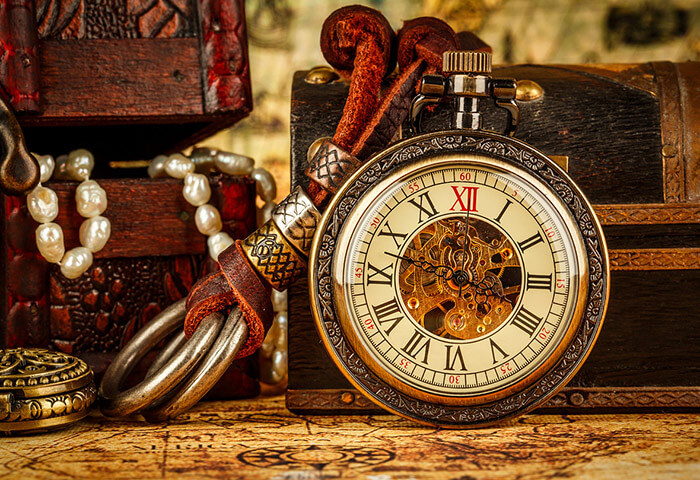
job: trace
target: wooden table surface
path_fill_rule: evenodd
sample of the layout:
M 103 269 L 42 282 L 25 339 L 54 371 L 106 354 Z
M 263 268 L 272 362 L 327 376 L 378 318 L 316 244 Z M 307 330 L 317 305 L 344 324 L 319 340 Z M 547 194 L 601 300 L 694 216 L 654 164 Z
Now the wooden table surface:
M 700 416 L 696 414 L 529 415 L 506 426 L 476 430 L 443 430 L 419 426 L 395 416 L 297 416 L 285 410 L 282 396 L 242 401 L 201 403 L 188 413 L 168 424 L 150 425 L 136 418 L 124 420 L 105 419 L 96 411 L 76 425 L 61 431 L 31 436 L 0 438 L 0 479 L 58 479 L 66 478 L 137 479 L 152 478 L 265 478 L 276 479 L 363 478 L 372 480 L 506 478 L 536 479 L 549 478 L 622 478 L 636 480 L 647 478 L 700 479 Z

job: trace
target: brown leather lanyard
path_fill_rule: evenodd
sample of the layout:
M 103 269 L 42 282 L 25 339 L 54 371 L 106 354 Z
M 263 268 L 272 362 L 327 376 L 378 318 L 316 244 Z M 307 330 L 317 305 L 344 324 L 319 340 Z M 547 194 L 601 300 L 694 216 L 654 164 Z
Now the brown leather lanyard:
M 440 20 L 428 17 L 415 19 L 405 23 L 396 38 L 387 21 L 378 11 L 366 7 L 352 6 L 338 9 L 324 23 L 321 38 L 321 46 L 326 59 L 340 74 L 350 78 L 349 95 L 333 139 L 318 139 L 310 149 L 310 162 L 306 174 L 312 180 L 305 194 L 320 211 L 340 186 L 369 156 L 385 147 L 393 138 L 406 117 L 419 80 L 423 74 L 438 72 L 441 67 L 443 51 L 460 48 L 458 37 L 448 25 Z M 188 296 L 185 332 L 189 336 L 195 331 L 201 320 L 211 313 L 240 305 L 251 333 L 238 358 L 250 354 L 259 347 L 272 320 L 272 310 L 269 298 L 269 288 L 283 289 L 305 272 L 304 253 L 292 248 L 276 227 L 268 222 L 245 240 L 237 242 L 219 257 L 220 270 L 200 280 Z M 379 100 L 382 78 L 393 70 L 394 58 L 398 59 L 400 73 Z M 294 205 L 294 192 L 280 204 Z M 469 38 L 472 49 L 476 40 Z M 486 47 L 477 39 L 478 47 Z

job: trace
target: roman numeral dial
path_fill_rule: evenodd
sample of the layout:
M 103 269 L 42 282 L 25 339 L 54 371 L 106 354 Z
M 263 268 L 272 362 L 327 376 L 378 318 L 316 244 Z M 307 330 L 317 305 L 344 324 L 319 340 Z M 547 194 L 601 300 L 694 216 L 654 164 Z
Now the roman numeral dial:
M 405 177 L 397 174 L 395 182 L 372 187 L 362 194 L 362 203 L 337 227 L 341 231 L 334 253 L 336 260 L 326 266 L 333 272 L 334 283 L 327 292 L 347 326 L 342 334 L 352 339 L 353 352 L 390 384 L 448 398 L 490 395 L 528 378 L 552 355 L 564 335 L 575 310 L 577 281 L 574 244 L 559 211 L 554 208 L 547 193 L 532 186 L 524 173 L 519 176 L 481 162 L 428 165 Z

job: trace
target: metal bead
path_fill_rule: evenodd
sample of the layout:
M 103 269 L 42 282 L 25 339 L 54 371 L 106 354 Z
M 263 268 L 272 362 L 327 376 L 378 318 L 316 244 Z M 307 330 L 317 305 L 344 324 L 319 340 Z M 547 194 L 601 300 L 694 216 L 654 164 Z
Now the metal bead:
M 226 232 L 220 232 L 216 234 L 211 236 L 207 239 L 207 243 L 209 251 L 210 256 L 217 262 L 219 254 L 225 250 L 235 242 Z
M 256 181 L 256 189 L 257 193 L 264 202 L 270 202 L 274 200 L 277 194 L 276 183 L 273 176 L 266 170 L 262 168 L 257 168 L 252 171 L 251 177 Z
M 205 147 L 194 148 L 190 156 L 191 161 L 195 164 L 195 172 L 207 175 L 215 168 L 215 157 L 218 151 L 216 149 Z
M 272 220 L 294 248 L 305 256 L 308 256 L 316 228 L 321 218 L 321 214 L 316 208 L 311 200 L 306 193 L 301 187 L 297 186 L 272 212 Z
M 65 252 L 64 239 L 63 233 L 61 227 L 55 223 L 44 223 L 37 228 L 35 234 L 37 247 L 41 255 L 50 263 L 59 263 L 63 257 Z
M 97 215 L 82 222 L 79 231 L 79 237 L 81 245 L 90 250 L 93 254 L 103 249 L 110 237 L 111 233 L 111 223 L 107 218 Z
M 229 152 L 218 151 L 214 159 L 216 168 L 223 173 L 231 175 L 252 175 L 254 164 L 254 160 L 249 157 Z
M 327 191 L 334 194 L 343 184 L 362 164 L 357 158 L 333 143 L 330 138 L 326 137 L 315 140 L 309 148 L 307 152 L 308 167 L 305 173 L 306 176 L 317 183 Z
M 287 291 L 282 291 L 272 290 L 271 300 L 272 302 L 274 312 L 287 312 Z
M 271 215 L 277 204 L 273 202 L 267 202 L 262 208 L 258 209 L 257 214 L 257 224 L 262 225 L 271 219 Z
M 34 154 L 40 167 L 40 182 L 44 183 L 49 181 L 54 171 L 55 166 L 55 162 L 54 158 L 50 155 L 40 155 Z
M 304 260 L 287 241 L 283 235 L 271 220 L 250 235 L 242 242 L 241 246 L 251 263 L 265 280 L 274 288 L 278 290 L 284 290 L 296 279 L 300 277 L 305 273 L 306 265 Z
M 104 189 L 103 190 L 95 180 L 85 180 L 77 187 L 75 196 L 77 211 L 82 216 L 88 218 L 100 215 L 105 211 L 108 205 L 107 195 Z
M 148 174 L 150 178 L 166 178 L 169 176 L 165 170 L 165 164 L 169 158 L 165 155 L 158 155 L 149 163 L 148 170 Z
M 67 278 L 74 279 L 79 277 L 89 269 L 93 262 L 93 255 L 86 247 L 77 247 L 68 251 L 64 256 L 61 262 L 60 267 L 62 274 Z
M 51 222 L 57 217 L 59 210 L 58 198 L 55 192 L 48 188 L 38 185 L 27 195 L 27 205 L 29 212 L 33 219 L 39 223 L 46 223 Z
M 219 211 L 211 205 L 205 204 L 197 208 L 195 212 L 195 223 L 200 233 L 210 236 L 216 234 L 222 230 L 222 222 Z
M 78 181 L 83 180 L 87 180 L 90 176 L 94 167 L 94 156 L 87 150 L 83 149 L 79 149 L 70 152 L 66 162 L 66 173 L 70 179 Z
M 177 153 L 177 154 L 170 155 L 164 166 L 166 173 L 173 178 L 183 179 L 188 173 L 194 172 L 194 163 L 182 154 Z
M 211 197 L 211 190 L 208 177 L 202 174 L 194 173 L 189 173 L 184 177 L 183 196 L 187 202 L 194 206 L 201 206 L 207 203 Z

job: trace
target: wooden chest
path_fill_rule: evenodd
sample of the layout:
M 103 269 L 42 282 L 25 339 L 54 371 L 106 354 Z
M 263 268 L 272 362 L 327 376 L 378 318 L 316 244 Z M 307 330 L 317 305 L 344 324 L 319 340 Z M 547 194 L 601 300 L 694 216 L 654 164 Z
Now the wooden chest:
M 592 202 L 603 225 L 608 244 L 612 269 L 610 302 L 603 330 L 588 360 L 567 387 L 546 404 L 546 408 L 587 409 L 654 408 L 700 408 L 700 176 L 700 63 L 654 63 L 637 65 L 521 66 L 496 68 L 494 75 L 534 81 L 545 90 L 542 98 L 519 102 L 522 122 L 515 136 L 550 155 L 568 156 L 568 171 Z M 303 280 L 289 290 L 290 350 L 288 409 L 301 412 L 363 411 L 377 407 L 354 390 L 334 366 L 319 339 L 309 310 L 307 288 Z M 348 90 L 346 83 L 305 84 L 305 71 L 294 76 L 291 116 L 292 160 L 292 185 L 305 185 L 306 148 L 317 138 L 333 134 Z M 448 128 L 448 112 L 438 110 L 427 120 L 427 131 Z
M 20 197 L 0 197 L 0 347 L 42 346 L 82 356 L 100 375 L 117 352 L 142 325 L 175 300 L 183 297 L 205 269 L 213 266 L 206 253 L 205 239 L 194 226 L 194 209 L 183 199 L 181 180 L 143 178 L 146 170 L 110 169 L 112 161 L 140 160 L 183 149 L 246 116 L 252 108 L 243 0 L 106 1 L 0 0 L 0 86 L 16 112 L 31 151 L 59 156 L 79 147 L 92 151 L 97 161 L 93 175 L 108 194 L 109 206 L 104 215 L 112 222 L 112 235 L 105 249 L 96 254 L 93 268 L 75 281 L 64 278 L 56 266 L 47 264 L 37 252 L 34 237 L 35 225 Z M 226 231 L 234 238 L 243 238 L 256 227 L 255 185 L 251 178 L 212 178 L 213 202 L 220 210 Z M 61 209 L 57 222 L 63 227 L 67 249 L 78 245 L 77 233 L 82 219 L 75 210 L 75 182 L 52 182 L 48 185 L 58 193 Z M 258 393 L 257 362 L 248 358 L 229 371 L 219 396 L 250 396 Z

